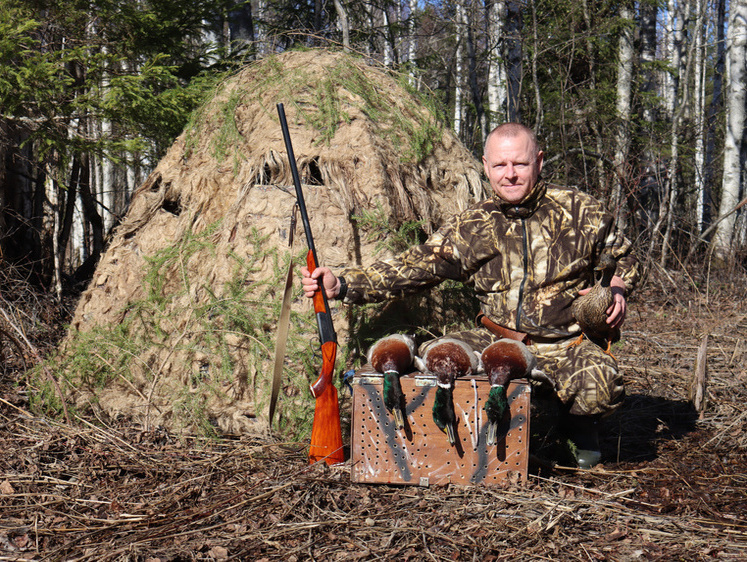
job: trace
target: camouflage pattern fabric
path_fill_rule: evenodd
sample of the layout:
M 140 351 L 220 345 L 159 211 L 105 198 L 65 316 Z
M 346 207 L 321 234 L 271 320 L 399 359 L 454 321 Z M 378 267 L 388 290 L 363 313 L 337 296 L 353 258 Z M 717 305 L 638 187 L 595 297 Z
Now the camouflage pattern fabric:
M 348 284 L 345 303 L 378 302 L 403 296 L 449 279 L 458 280 L 473 285 L 481 305 L 481 311 L 495 322 L 538 338 L 567 338 L 581 331 L 571 315 L 571 304 L 580 290 L 593 284 L 593 270 L 601 252 L 611 252 L 618 261 L 617 275 L 623 278 L 630 292 L 638 279 L 637 262 L 630 252 L 630 243 L 623 237 L 615 237 L 613 219 L 594 198 L 575 189 L 553 186 L 540 182 L 536 188 L 541 196 L 532 206 L 507 206 L 494 199 L 483 201 L 451 219 L 423 244 L 411 248 L 397 257 L 377 262 L 367 268 L 347 268 L 342 273 Z
M 378 302 L 400 297 L 438 284 L 447 278 L 473 285 L 480 303 L 481 311 L 496 323 L 529 335 L 535 343 L 529 349 L 537 355 L 539 367 L 556 382 L 558 398 L 576 415 L 593 415 L 610 412 L 621 403 L 624 391 L 615 360 L 587 339 L 575 348 L 567 345 L 581 332 L 571 313 L 571 305 L 580 290 L 593 285 L 595 266 L 602 252 L 610 252 L 618 261 L 617 275 L 624 280 L 628 292 L 633 290 L 638 279 L 638 265 L 627 238 L 615 236 L 613 217 L 592 197 L 575 189 L 552 185 L 540 181 L 522 204 L 510 205 L 495 197 L 477 204 L 450 219 L 422 245 L 414 246 L 395 258 L 380 261 L 366 268 L 348 268 L 341 273 L 349 284 L 344 303 Z M 462 339 L 479 352 L 497 338 L 481 327 L 449 336 Z

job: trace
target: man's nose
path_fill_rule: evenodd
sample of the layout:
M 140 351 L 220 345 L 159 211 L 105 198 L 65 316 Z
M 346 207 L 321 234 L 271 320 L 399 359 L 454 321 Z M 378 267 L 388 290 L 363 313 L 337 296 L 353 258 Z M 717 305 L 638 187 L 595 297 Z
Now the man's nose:
M 506 176 L 511 177 L 515 176 L 515 170 L 514 166 L 510 163 L 509 162 L 506 166 L 505 170 Z

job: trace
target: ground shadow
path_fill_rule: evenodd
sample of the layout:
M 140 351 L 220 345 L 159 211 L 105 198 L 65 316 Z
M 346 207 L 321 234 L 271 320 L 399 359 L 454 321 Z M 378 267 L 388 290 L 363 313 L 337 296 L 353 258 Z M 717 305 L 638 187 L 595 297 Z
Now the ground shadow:
M 639 394 L 632 394 L 627 396 L 620 410 L 602 422 L 602 451 L 605 462 L 633 462 L 650 461 L 657 458 L 660 445 L 663 441 L 676 440 L 695 430 L 698 414 L 689 400 L 675 400 L 661 397 Z
M 630 394 L 619 410 L 600 422 L 600 442 L 602 450 L 602 461 L 606 464 L 644 462 L 656 459 L 662 442 L 679 439 L 695 430 L 698 415 L 691 402 L 641 394 Z M 532 398 L 530 454 L 534 465 L 539 470 L 555 465 L 573 466 L 574 462 L 567 440 L 558 430 L 557 423 L 559 412 L 557 401 Z

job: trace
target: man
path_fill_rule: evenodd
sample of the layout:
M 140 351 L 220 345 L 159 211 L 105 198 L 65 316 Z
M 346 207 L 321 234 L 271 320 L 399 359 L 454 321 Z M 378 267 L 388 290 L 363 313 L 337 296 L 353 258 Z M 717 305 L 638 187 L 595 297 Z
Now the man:
M 571 304 L 577 296 L 586 293 L 593 282 L 593 270 L 603 252 L 611 253 L 618 262 L 617 271 L 611 282 L 615 302 L 607 311 L 609 326 L 619 328 L 626 317 L 626 292 L 632 290 L 637 279 L 637 262 L 630 252 L 630 242 L 615 236 L 613 219 L 593 197 L 577 190 L 547 184 L 540 177 L 544 156 L 532 131 L 523 125 L 509 122 L 492 130 L 486 142 L 482 163 L 494 195 L 450 219 L 422 245 L 413 246 L 398 257 L 377 262 L 366 268 L 347 268 L 339 278 L 323 266 L 311 273 L 302 268 L 302 282 L 306 296 L 312 296 L 319 286 L 319 278 L 329 298 L 338 298 L 349 304 L 380 301 L 395 298 L 452 279 L 471 283 L 480 302 L 482 322 L 477 328 L 449 335 L 480 351 L 502 336 L 523 340 L 537 357 L 538 367 L 553 379 L 564 416 L 560 423 L 576 447 L 578 465 L 585 468 L 597 464 L 601 457 L 596 425 L 599 418 L 620 406 L 625 393 L 615 358 L 587 339 L 577 346 L 569 345 L 581 332 L 571 313 Z

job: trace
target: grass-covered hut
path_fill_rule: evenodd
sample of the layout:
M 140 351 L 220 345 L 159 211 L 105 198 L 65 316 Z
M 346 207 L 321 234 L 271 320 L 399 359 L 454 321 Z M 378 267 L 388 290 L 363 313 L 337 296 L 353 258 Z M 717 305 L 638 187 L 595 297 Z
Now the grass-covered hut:
M 110 419 L 123 417 L 144 428 L 237 433 L 265 431 L 272 360 L 285 271 L 291 259 L 300 263 L 306 251 L 300 224 L 292 256 L 288 245 L 290 217 L 295 200 L 290 171 L 276 109 L 277 102 L 284 102 L 320 261 L 336 269 L 349 263 L 366 263 L 391 251 L 405 237 L 428 233 L 447 215 L 485 196 L 480 164 L 439 120 L 424 96 L 413 94 L 403 80 L 354 56 L 326 51 L 289 52 L 253 63 L 221 84 L 134 196 L 123 222 L 117 227 L 90 283 L 79 302 L 67 338 L 51 365 L 60 389 L 48 383 L 50 376 L 39 377 L 38 404 L 51 407 L 62 393 L 72 408 L 91 408 Z M 308 300 L 301 297 L 300 288 L 295 292 L 284 389 L 280 403 L 281 425 L 302 431 L 308 416 L 307 382 L 314 377 L 315 325 Z M 361 330 L 373 318 L 402 317 L 403 307 L 395 305 L 356 313 L 337 307 L 334 318 L 342 346 L 338 367 L 349 366 L 363 344 Z

